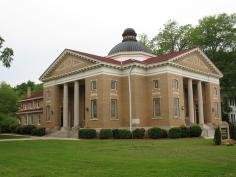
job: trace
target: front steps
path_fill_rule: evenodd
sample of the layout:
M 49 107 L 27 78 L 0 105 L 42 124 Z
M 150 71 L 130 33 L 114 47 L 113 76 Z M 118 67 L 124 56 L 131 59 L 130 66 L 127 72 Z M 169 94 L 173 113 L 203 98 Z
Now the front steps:
M 202 128 L 202 132 L 201 136 L 205 138 L 213 139 L 214 137 L 215 129 L 213 125 L 211 124 L 203 124 Z
M 78 138 L 78 130 L 54 130 L 56 131 L 48 132 L 49 133 L 45 136 L 47 137 L 51 137 L 66 138 Z

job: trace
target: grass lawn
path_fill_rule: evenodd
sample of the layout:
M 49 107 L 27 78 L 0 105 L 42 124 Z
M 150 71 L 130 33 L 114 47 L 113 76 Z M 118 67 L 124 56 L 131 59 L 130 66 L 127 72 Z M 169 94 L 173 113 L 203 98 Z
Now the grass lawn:
M 236 146 L 226 147 L 228 146 L 216 146 L 212 145 L 212 140 L 196 139 L 181 139 L 179 140 L 99 140 L 64 141 L 48 140 L 22 141 L 0 142 L 0 176 L 3 177 L 96 177 L 155 177 L 159 176 L 188 177 L 194 176 L 198 177 L 203 176 L 207 177 L 214 176 L 220 176 L 231 177 L 236 176 Z
M 0 134 L 0 140 L 3 139 L 16 139 L 27 138 L 27 136 L 23 136 L 17 135 L 18 136 L 12 135 L 6 135 Z

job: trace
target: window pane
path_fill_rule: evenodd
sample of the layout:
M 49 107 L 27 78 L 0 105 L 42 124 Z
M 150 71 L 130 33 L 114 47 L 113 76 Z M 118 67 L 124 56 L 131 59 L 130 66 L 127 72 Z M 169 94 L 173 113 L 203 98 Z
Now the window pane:
M 96 81 L 91 81 L 91 90 L 96 90 Z
M 154 80 L 153 83 L 153 87 L 155 88 L 159 88 L 159 80 Z
M 180 116 L 179 107 L 179 98 L 174 98 L 174 115 L 175 117 L 179 117 Z
M 160 98 L 154 98 L 153 101 L 153 116 L 156 117 L 160 116 Z
M 117 118 L 117 100 L 116 99 L 112 99 L 111 102 L 111 117 L 113 118 Z
M 116 90 L 117 88 L 117 81 L 112 80 L 111 83 L 111 89 L 112 89 Z
M 91 118 L 97 118 L 97 100 L 95 99 L 93 100 L 91 100 Z

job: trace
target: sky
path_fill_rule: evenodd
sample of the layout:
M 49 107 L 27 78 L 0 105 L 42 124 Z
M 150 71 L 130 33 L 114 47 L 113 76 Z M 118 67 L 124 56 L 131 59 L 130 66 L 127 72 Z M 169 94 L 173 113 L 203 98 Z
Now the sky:
M 103 56 L 106 56 L 111 48 L 122 40 L 121 35 L 125 28 L 132 27 L 139 34 L 146 33 L 150 38 L 154 37 L 167 21 L 170 19 L 176 20 L 180 25 L 189 24 L 196 25 L 201 18 L 205 16 L 213 15 L 225 12 L 229 14 L 236 12 L 236 0 L 145 0 L 65 0 L 0 0 L 0 36 L 5 39 L 4 47 L 11 47 L 14 51 L 14 60 L 10 68 L 5 68 L 0 64 L 0 81 L 4 81 L 13 86 L 29 80 L 39 83 L 39 77 L 57 57 L 66 48 L 77 50 Z

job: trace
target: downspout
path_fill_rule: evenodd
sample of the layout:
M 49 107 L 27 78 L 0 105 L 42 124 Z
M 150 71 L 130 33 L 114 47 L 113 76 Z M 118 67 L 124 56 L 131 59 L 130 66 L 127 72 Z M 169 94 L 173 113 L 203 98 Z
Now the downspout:
M 131 132 L 132 130 L 132 98 L 131 83 L 131 76 L 133 68 L 134 65 L 133 64 L 130 68 L 128 77 L 129 91 L 129 111 L 130 115 L 129 113 L 130 123 L 130 128 L 129 126 Z

